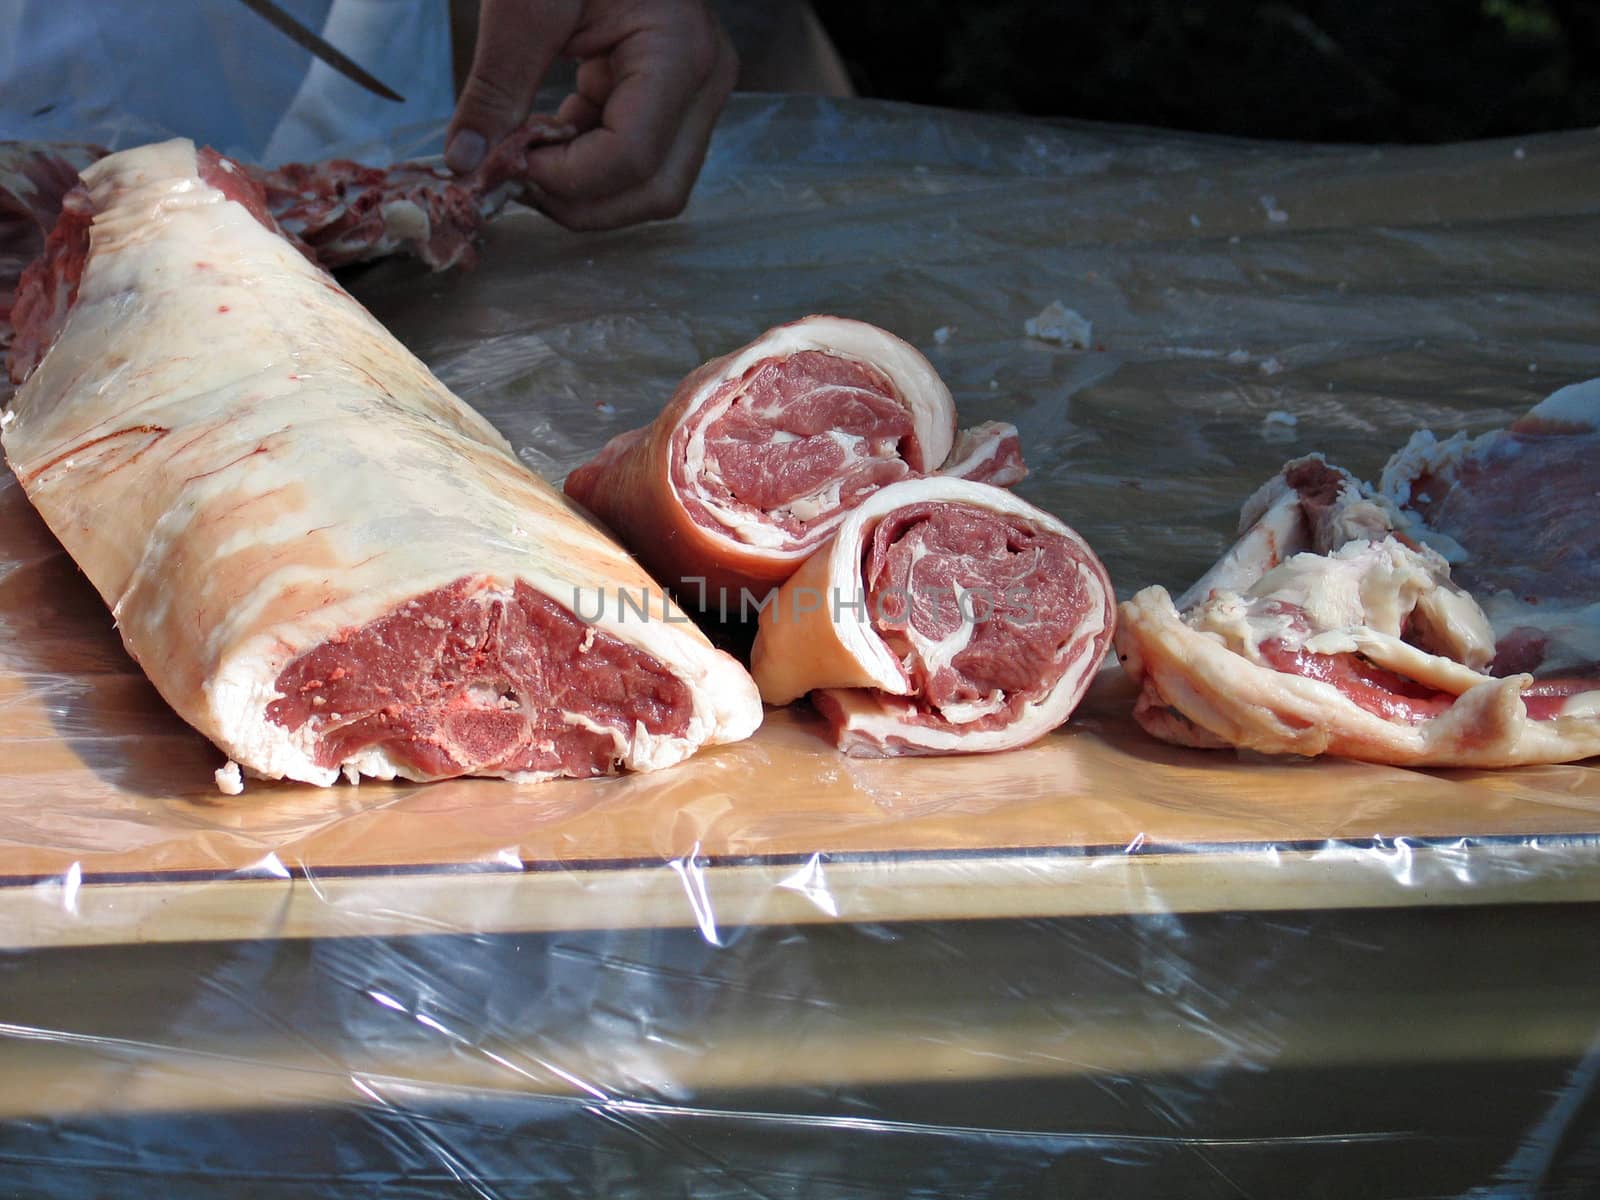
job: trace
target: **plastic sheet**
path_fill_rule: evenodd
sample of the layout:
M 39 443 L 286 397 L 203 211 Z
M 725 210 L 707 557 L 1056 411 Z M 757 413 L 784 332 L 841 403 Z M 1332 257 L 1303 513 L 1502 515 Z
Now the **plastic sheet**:
M 653 776 L 521 788 L 490 781 L 330 789 L 254 785 L 240 798 L 215 794 L 216 753 L 169 714 L 120 649 L 108 616 L 6 476 L 0 482 L 0 1175 L 18 1195 L 505 1196 L 1591 1195 L 1600 1175 L 1599 771 L 1582 765 L 1488 773 L 1273 761 L 1178 750 L 1132 725 L 1126 684 L 1109 671 L 1072 724 L 1033 748 L 994 758 L 865 764 L 835 757 L 804 712 L 773 714 L 758 737 Z M 1240 501 L 1287 458 L 1314 449 L 1368 476 L 1413 429 L 1496 428 L 1559 384 L 1598 375 L 1600 136 L 1590 132 L 1423 150 L 1271 146 L 849 103 L 740 97 L 728 113 L 690 211 L 677 222 L 576 238 L 523 211 L 497 223 L 475 274 L 437 277 L 391 262 L 353 278 L 355 292 L 551 479 L 651 413 L 685 371 L 777 322 L 818 310 L 874 320 L 923 347 L 954 389 L 964 420 L 1014 420 L 1035 473 L 1020 490 L 1089 538 L 1124 595 L 1151 581 L 1182 588 L 1227 546 Z M 1087 350 L 1029 339 L 1023 324 L 1057 299 L 1093 324 Z

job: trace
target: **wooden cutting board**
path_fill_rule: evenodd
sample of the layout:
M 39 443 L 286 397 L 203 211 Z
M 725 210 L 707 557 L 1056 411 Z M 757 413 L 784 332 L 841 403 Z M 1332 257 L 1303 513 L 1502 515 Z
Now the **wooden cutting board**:
M 1579 765 L 1496 772 L 1402 770 L 1337 761 L 1287 762 L 1174 748 L 1146 737 L 1131 721 L 1127 680 L 1108 669 L 1072 724 L 1031 748 L 987 757 L 858 762 L 836 754 L 805 710 L 772 711 L 758 736 L 649 776 L 523 786 L 485 780 L 327 788 L 251 783 L 240 797 L 221 796 L 211 776 L 223 757 L 169 711 L 122 649 L 106 610 L 6 475 L 0 491 L 0 944 L 24 945 L 471 930 L 698 924 L 713 938 L 719 926 L 743 923 L 1600 898 L 1600 769 Z

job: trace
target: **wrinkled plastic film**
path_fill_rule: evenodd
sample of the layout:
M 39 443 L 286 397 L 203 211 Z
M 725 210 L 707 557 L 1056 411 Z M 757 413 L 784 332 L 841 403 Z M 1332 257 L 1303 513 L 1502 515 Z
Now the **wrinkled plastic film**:
M 388 1184 L 399 1194 L 1048 1195 L 1134 1189 L 1179 1194 L 1581 1195 L 1597 1176 L 1600 967 L 1591 949 L 1600 889 L 1600 780 L 1593 766 L 1431 772 L 1189 751 L 1150 740 L 1130 720 L 1131 690 L 1110 670 L 1068 727 L 1030 749 L 988 758 L 863 763 L 836 756 L 805 711 L 773 713 L 757 737 L 655 775 L 521 787 L 490 781 L 215 791 L 216 752 L 168 712 L 121 649 L 110 616 L 5 475 L 0 491 L 0 1158 L 25 1194 L 197 1194 L 224 1181 L 266 1195 L 317 1195 Z M 1592 256 L 1600 166 L 1593 132 L 1417 150 L 1268 146 L 854 103 L 742 98 L 730 109 L 688 213 L 662 225 L 578 238 L 525 211 L 501 217 L 473 274 L 435 277 L 392 262 L 353 275 L 354 293 L 552 481 L 654 411 L 685 372 L 777 323 L 815 311 L 873 320 L 922 348 L 953 389 L 963 420 L 1017 423 L 1032 473 L 1018 491 L 1086 536 L 1124 597 L 1149 582 L 1181 591 L 1231 543 L 1238 504 L 1288 458 L 1315 450 L 1366 478 L 1415 430 L 1502 427 L 1558 385 L 1600 374 Z M 1054 300 L 1091 324 L 1083 349 L 1023 331 Z

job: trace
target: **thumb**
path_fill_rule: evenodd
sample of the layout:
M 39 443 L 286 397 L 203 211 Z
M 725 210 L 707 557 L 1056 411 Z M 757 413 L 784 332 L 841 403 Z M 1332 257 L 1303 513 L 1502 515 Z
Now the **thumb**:
M 577 27 L 581 9 L 580 0 L 482 0 L 473 62 L 447 133 L 445 159 L 451 169 L 461 174 L 477 168 L 490 147 L 511 133 L 529 113 L 541 82 Z

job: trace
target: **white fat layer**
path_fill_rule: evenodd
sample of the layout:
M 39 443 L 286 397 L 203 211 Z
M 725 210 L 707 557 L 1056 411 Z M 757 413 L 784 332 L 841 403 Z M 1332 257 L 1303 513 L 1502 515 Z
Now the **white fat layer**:
M 975 632 L 974 612 L 954 596 L 918 597 L 913 584 L 910 606 L 912 620 L 908 621 L 903 633 L 923 667 L 926 676 L 931 677 L 952 666 L 954 658 L 967 648 Z M 914 618 L 917 605 L 929 603 L 956 605 L 960 621 L 953 630 L 939 638 L 931 638 L 917 628 Z M 915 581 L 917 565 L 930 553 L 925 545 L 917 544 L 912 550 L 909 578 Z
M 1377 490 L 1382 499 L 1394 508 L 1394 527 L 1438 554 L 1448 563 L 1455 565 L 1468 561 L 1469 553 L 1457 540 L 1428 526 L 1408 506 L 1423 499 L 1413 489 L 1423 475 L 1450 476 L 1475 446 L 1462 432 L 1444 441 L 1439 441 L 1430 430 L 1415 432 L 1403 448 L 1391 457 L 1381 473 Z
M 954 702 L 939 707 L 940 717 L 953 725 L 971 724 L 991 715 L 1006 710 L 1007 702 L 1003 692 L 995 690 L 983 698 L 965 702 Z
M 899 755 L 909 746 L 912 752 L 930 754 L 995 752 L 1025 746 L 1060 726 L 1072 713 L 1101 664 L 1101 656 L 1086 653 L 1071 661 L 1056 684 L 1040 696 L 1018 705 L 1010 723 L 988 731 L 966 728 L 964 722 L 948 720 L 948 709 L 939 721 L 907 716 L 888 693 L 880 694 L 869 689 L 830 689 L 827 694 L 839 704 L 844 722 L 836 734 L 841 748 L 851 755 Z
M 1306 649 L 1314 653 L 1336 654 L 1343 652 L 1359 653 L 1378 665 L 1419 683 L 1456 695 L 1463 694 L 1487 678 L 1485 674 L 1451 658 L 1426 652 L 1397 638 L 1366 627 L 1358 626 L 1345 631 L 1337 631 L 1316 635 L 1306 641 Z
M 1441 580 L 1439 586 L 1423 592 L 1418 598 L 1412 617 L 1414 631 L 1420 641 L 1424 641 L 1435 649 L 1477 670 L 1484 670 L 1495 657 L 1496 635 L 1489 617 L 1470 594 Z
M 233 796 L 243 794 L 244 786 L 240 765 L 230 759 L 225 765 L 214 772 L 214 777 L 219 791 L 223 794 Z
M 1578 426 L 1600 431 L 1600 379 L 1592 379 L 1563 387 L 1548 396 L 1530 411 L 1528 418 Z
M 430 234 L 431 225 L 427 211 L 413 201 L 401 199 L 384 202 L 381 211 L 386 238 L 396 241 L 415 240 L 426 240 Z
M 1378 490 L 1403 509 L 1416 499 L 1412 489 L 1419 478 L 1425 475 L 1451 474 L 1469 452 L 1472 444 L 1463 432 L 1441 442 L 1429 429 L 1414 432 L 1405 446 L 1391 456 L 1380 474 Z
M 1107 606 L 1093 606 L 1090 611 L 1085 613 L 1076 629 L 1077 635 L 1083 638 L 1097 636 L 1107 630 L 1112 610 Z M 1098 598 L 1103 597 L 1105 593 L 1099 575 L 1084 562 L 1078 562 L 1077 568 L 1080 584 L 1086 595 Z
M 953 452 L 952 460 L 941 466 L 940 473 L 956 477 L 966 477 L 976 473 L 982 465 L 994 459 L 998 456 L 1002 443 L 997 437 L 985 440 L 969 442 L 963 440 Z
M 1236 652 L 1260 663 L 1262 643 L 1274 640 L 1318 654 L 1358 652 L 1403 674 L 1448 691 L 1461 692 L 1472 686 L 1493 656 L 1494 640 L 1487 618 L 1469 595 L 1449 585 L 1445 567 L 1389 537 L 1380 542 L 1352 542 L 1330 555 L 1298 554 L 1262 576 L 1245 595 L 1220 589 L 1184 615 L 1185 622 L 1197 632 L 1213 636 Z M 1400 639 L 1413 614 L 1421 614 L 1420 622 L 1437 654 L 1414 647 Z
M 1391 537 L 1379 542 L 1351 542 L 1330 555 L 1298 554 L 1263 575 L 1249 590 L 1248 596 L 1285 602 L 1303 609 L 1312 627 L 1320 631 L 1364 625 L 1396 637 L 1421 595 L 1440 584 L 1437 575 L 1420 557 Z
M 1250 522 L 1237 542 L 1198 580 L 1176 601 L 1180 610 L 1187 610 L 1217 591 L 1241 592 L 1248 589 L 1266 572 L 1277 566 L 1284 558 L 1308 548 L 1307 531 L 1297 493 L 1279 476 L 1274 477 L 1246 502 L 1242 515 Z
M 584 729 L 592 733 L 610 737 L 617 759 L 624 761 L 633 756 L 630 741 L 612 726 L 600 723 L 581 713 L 566 710 L 561 714 L 562 723 Z M 636 722 L 634 733 L 636 741 L 640 735 L 649 736 L 644 726 Z
M 961 623 L 942 638 L 929 638 L 914 626 L 907 627 L 906 636 L 929 675 L 937 675 L 955 661 L 955 657 L 973 643 L 973 632 L 977 629 L 976 622 L 970 621 L 963 616 Z
M 1572 695 L 1561 707 L 1560 715 L 1562 719 L 1591 721 L 1600 716 L 1600 689 Z

